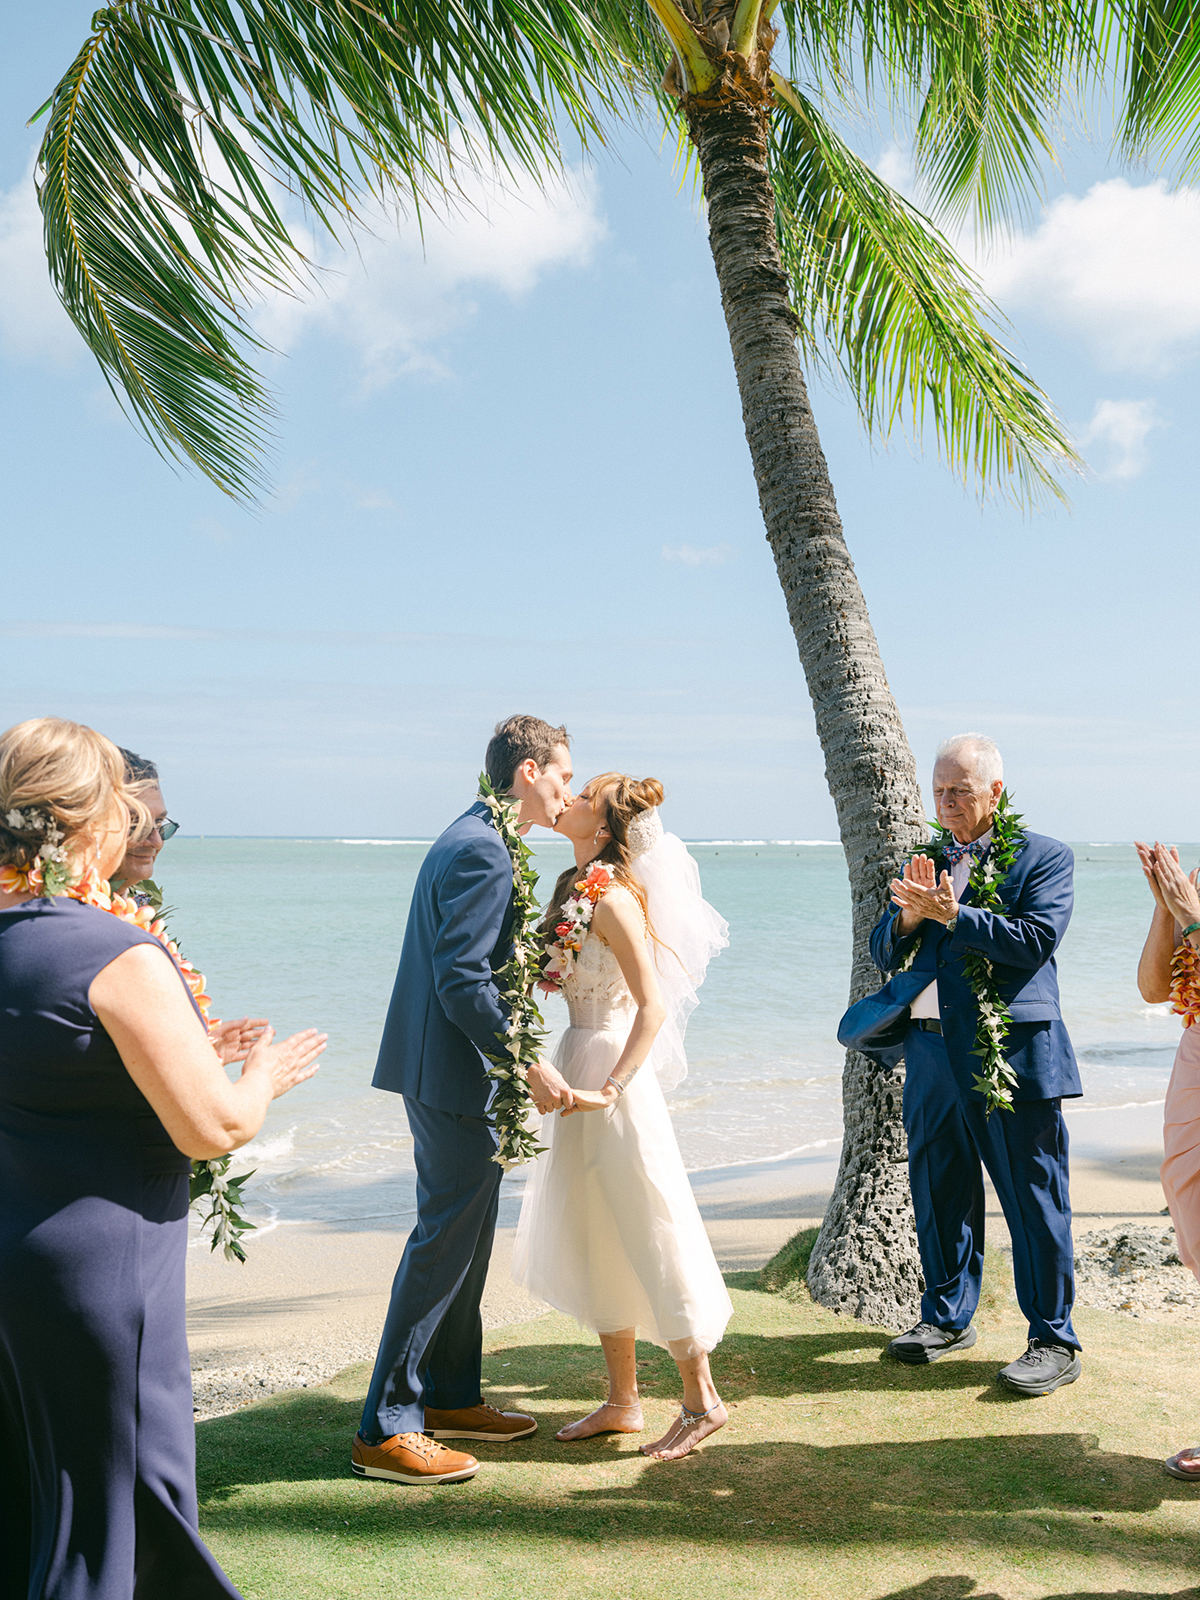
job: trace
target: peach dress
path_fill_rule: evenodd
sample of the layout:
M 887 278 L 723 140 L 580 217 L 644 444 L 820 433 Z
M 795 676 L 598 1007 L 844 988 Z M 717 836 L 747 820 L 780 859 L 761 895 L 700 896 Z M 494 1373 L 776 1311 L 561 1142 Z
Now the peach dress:
M 1176 1232 L 1177 1246 L 1181 1260 L 1200 1280 L 1200 1020 L 1200 975 L 1194 953 L 1185 956 L 1181 945 L 1172 964 L 1173 979 L 1171 993 L 1173 1008 L 1184 1015 L 1184 1029 L 1175 1059 L 1164 1107 L 1164 1157 L 1160 1177 Z

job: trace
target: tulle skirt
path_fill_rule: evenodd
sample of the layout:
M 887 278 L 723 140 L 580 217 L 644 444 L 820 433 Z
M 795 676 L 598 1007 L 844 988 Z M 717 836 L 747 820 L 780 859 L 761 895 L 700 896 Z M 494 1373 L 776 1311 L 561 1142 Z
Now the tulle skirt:
M 1176 1232 L 1177 1247 L 1183 1263 L 1200 1279 L 1200 1024 L 1184 1029 L 1175 1060 L 1164 1108 L 1164 1160 L 1161 1170 L 1161 1180 Z
M 540 1137 L 547 1150 L 533 1165 L 523 1202 L 513 1256 L 513 1277 L 530 1293 L 600 1334 L 635 1330 L 638 1337 L 667 1348 L 677 1360 L 712 1350 L 722 1336 L 733 1309 L 687 1179 L 659 1081 L 652 1069 L 642 1068 L 613 1109 L 545 1117 Z M 625 1019 L 610 1029 L 568 1028 L 555 1052 L 555 1064 L 572 1087 L 599 1090 L 618 1060 L 629 1032 Z

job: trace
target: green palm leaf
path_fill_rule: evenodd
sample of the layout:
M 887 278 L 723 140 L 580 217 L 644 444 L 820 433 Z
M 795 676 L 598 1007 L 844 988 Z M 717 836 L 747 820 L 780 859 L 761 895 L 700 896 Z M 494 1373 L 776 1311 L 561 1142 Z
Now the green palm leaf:
M 1061 496 L 1055 472 L 1078 460 L 1047 399 L 984 325 L 985 300 L 976 281 L 934 227 L 848 148 L 809 100 L 777 76 L 780 105 L 773 124 L 772 175 L 777 202 L 777 226 L 802 338 L 811 354 L 837 366 L 854 395 L 867 427 L 883 435 L 899 420 L 914 431 L 931 422 L 944 456 L 961 477 L 976 475 L 984 487 L 1001 488 L 1012 480 L 1030 500 L 1048 491 Z
M 1182 176 L 1194 176 L 1200 168 L 1200 10 L 1192 0 L 1142 0 L 1117 44 L 1123 89 L 1123 138 L 1127 154 L 1142 159 L 1154 145 L 1177 157 Z
M 95 15 L 93 32 L 52 97 L 38 181 L 51 275 L 67 310 L 98 359 L 111 388 L 163 454 L 192 462 L 232 495 L 251 498 L 261 484 L 260 459 L 271 403 L 249 359 L 260 345 L 245 323 L 247 304 L 265 288 L 294 289 L 305 264 L 283 217 L 284 194 L 300 201 L 316 221 L 334 231 L 354 221 L 364 189 L 414 205 L 453 186 L 457 164 L 486 162 L 538 171 L 561 157 L 557 119 L 564 116 L 585 140 L 598 134 L 597 114 L 629 93 L 626 72 L 588 10 L 570 0 L 166 0 L 155 6 L 127 0 Z M 590 11 L 604 23 L 607 6 L 594 0 Z

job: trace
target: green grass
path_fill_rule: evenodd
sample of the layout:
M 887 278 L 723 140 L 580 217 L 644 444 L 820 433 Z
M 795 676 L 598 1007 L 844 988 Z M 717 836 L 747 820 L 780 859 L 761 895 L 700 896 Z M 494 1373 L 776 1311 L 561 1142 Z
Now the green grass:
M 485 1465 L 468 1485 L 416 1489 L 354 1479 L 347 1462 L 368 1373 L 357 1365 L 323 1388 L 284 1395 L 198 1427 L 198 1467 L 203 1535 L 249 1600 L 337 1600 L 415 1595 L 468 1600 L 646 1596 L 925 1600 L 1200 1596 L 1200 1488 L 1167 1478 L 1160 1461 L 1173 1448 L 1200 1440 L 1200 1331 L 1084 1311 L 1077 1319 L 1086 1347 L 1083 1380 L 1045 1400 L 1021 1401 L 995 1386 L 996 1369 L 1023 1349 L 1024 1327 L 994 1261 L 973 1350 L 921 1370 L 901 1367 L 881 1357 L 888 1333 L 845 1321 L 804 1300 L 762 1291 L 758 1274 L 730 1275 L 736 1317 L 712 1364 L 732 1420 L 706 1447 L 680 1463 L 648 1463 L 628 1435 L 564 1447 L 552 1433 L 604 1395 L 604 1370 L 598 1343 L 555 1315 L 493 1334 L 485 1360 L 486 1398 L 537 1415 L 540 1434 L 510 1446 L 471 1446 Z M 649 1427 L 665 1426 L 678 1400 L 677 1374 L 663 1351 L 639 1346 Z

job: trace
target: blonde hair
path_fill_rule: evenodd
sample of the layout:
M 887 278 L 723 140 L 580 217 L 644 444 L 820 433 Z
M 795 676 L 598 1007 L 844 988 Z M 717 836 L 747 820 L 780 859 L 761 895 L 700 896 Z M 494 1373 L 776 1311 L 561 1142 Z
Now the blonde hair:
M 75 854 L 110 816 L 117 803 L 127 807 L 135 834 L 148 832 L 153 823 L 148 809 L 127 784 L 125 764 L 117 745 L 87 726 L 58 718 L 46 717 L 25 721 L 0 734 L 0 864 L 25 870 L 33 864 L 46 840 L 45 823 L 51 824 L 63 834 L 63 845 L 69 854 Z
M 637 816 L 661 805 L 665 796 L 662 784 L 655 778 L 635 779 L 617 772 L 609 772 L 590 780 L 586 786 L 593 809 L 604 807 L 604 822 L 610 833 L 610 839 L 594 859 L 613 867 L 615 881 L 634 895 L 649 926 L 645 889 L 632 871 L 627 839 L 629 827 Z M 580 868 L 573 865 L 558 878 L 540 927 L 548 941 L 552 940 L 561 909 L 580 875 Z

